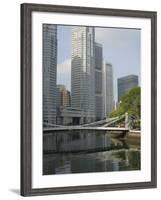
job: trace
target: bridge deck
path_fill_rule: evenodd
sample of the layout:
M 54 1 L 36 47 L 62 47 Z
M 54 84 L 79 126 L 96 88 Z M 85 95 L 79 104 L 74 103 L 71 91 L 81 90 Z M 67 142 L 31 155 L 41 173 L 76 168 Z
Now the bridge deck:
M 124 128 L 110 127 L 82 127 L 78 126 L 80 127 L 76 126 L 66 126 L 68 127 L 63 127 L 47 128 L 43 128 L 44 133 L 45 132 L 54 131 L 58 131 L 73 130 L 104 130 L 109 131 L 107 130 L 112 131 L 121 131 L 125 132 L 130 130 L 128 128 Z

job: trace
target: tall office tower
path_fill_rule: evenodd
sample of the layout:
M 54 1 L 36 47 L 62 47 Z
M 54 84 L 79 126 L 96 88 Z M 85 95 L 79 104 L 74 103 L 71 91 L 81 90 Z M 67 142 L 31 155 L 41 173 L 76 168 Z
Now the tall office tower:
M 103 104 L 103 49 L 101 44 L 97 43 L 95 43 L 95 116 L 96 120 L 100 120 L 104 118 L 103 109 L 104 109 Z
M 70 92 L 66 89 L 65 85 L 57 85 L 57 107 L 64 106 L 62 107 L 67 107 L 71 106 L 71 97 Z
M 114 104 L 113 86 L 113 72 L 112 65 L 109 63 L 105 63 L 105 98 L 106 116 L 110 116 L 108 115 L 112 112 Z
M 117 82 L 118 92 L 118 102 L 120 102 L 122 96 L 126 94 L 127 92 L 133 88 L 138 86 L 138 76 L 136 75 L 129 75 L 127 76 L 123 76 L 125 77 L 118 78 Z
M 95 37 L 94 28 L 92 27 L 84 27 L 78 26 L 72 28 L 72 53 L 71 74 L 71 101 L 72 107 L 74 107 L 80 109 L 84 112 L 86 117 L 84 117 L 84 123 L 88 123 L 94 121 L 95 119 L 95 80 L 94 82 L 95 76 L 94 54 L 94 43 Z
M 43 24 L 43 122 L 45 126 L 48 126 L 48 124 L 56 124 L 56 82 L 57 62 L 57 26 L 55 25 Z

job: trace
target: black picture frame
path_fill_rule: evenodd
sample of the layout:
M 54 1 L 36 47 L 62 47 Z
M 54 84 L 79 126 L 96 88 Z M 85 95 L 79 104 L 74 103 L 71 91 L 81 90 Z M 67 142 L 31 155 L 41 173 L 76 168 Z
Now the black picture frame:
M 157 108 L 157 65 L 157 13 L 149 11 L 124 10 L 116 9 L 112 9 L 84 7 L 66 6 L 53 5 L 33 4 L 25 4 L 27 3 L 21 5 L 21 195 L 24 196 L 45 195 L 54 194 L 77 193 L 86 192 L 98 192 L 107 191 L 137 189 L 149 188 L 153 188 L 157 187 L 157 112 L 156 114 Z M 63 187 L 35 189 L 32 188 L 32 39 L 31 35 L 32 29 L 32 11 L 43 12 L 54 12 L 78 14 L 82 14 L 108 16 L 112 16 L 140 18 L 149 18 L 151 21 L 151 182 L 146 182 L 114 184 L 88 185 L 67 187 Z

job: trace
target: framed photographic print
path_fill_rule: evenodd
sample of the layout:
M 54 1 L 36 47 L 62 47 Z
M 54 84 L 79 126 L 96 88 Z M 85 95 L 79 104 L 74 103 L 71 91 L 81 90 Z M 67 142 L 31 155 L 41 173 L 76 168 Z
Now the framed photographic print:
M 157 143 L 156 134 L 156 58 L 157 54 L 156 21 L 157 16 L 156 12 L 97 8 L 33 4 L 21 4 L 21 11 L 21 195 L 25 196 L 102 191 L 147 188 L 156 187 L 157 172 L 156 167 L 156 147 Z

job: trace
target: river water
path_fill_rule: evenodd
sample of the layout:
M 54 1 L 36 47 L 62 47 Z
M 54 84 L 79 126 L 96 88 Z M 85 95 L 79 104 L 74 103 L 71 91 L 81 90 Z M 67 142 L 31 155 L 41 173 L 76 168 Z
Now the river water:
M 45 133 L 43 137 L 43 175 L 56 174 L 81 173 L 98 172 L 117 171 L 140 170 L 141 165 L 140 160 L 140 137 L 131 135 L 124 138 L 112 132 L 106 131 L 75 130 L 71 131 L 59 131 L 55 132 Z

